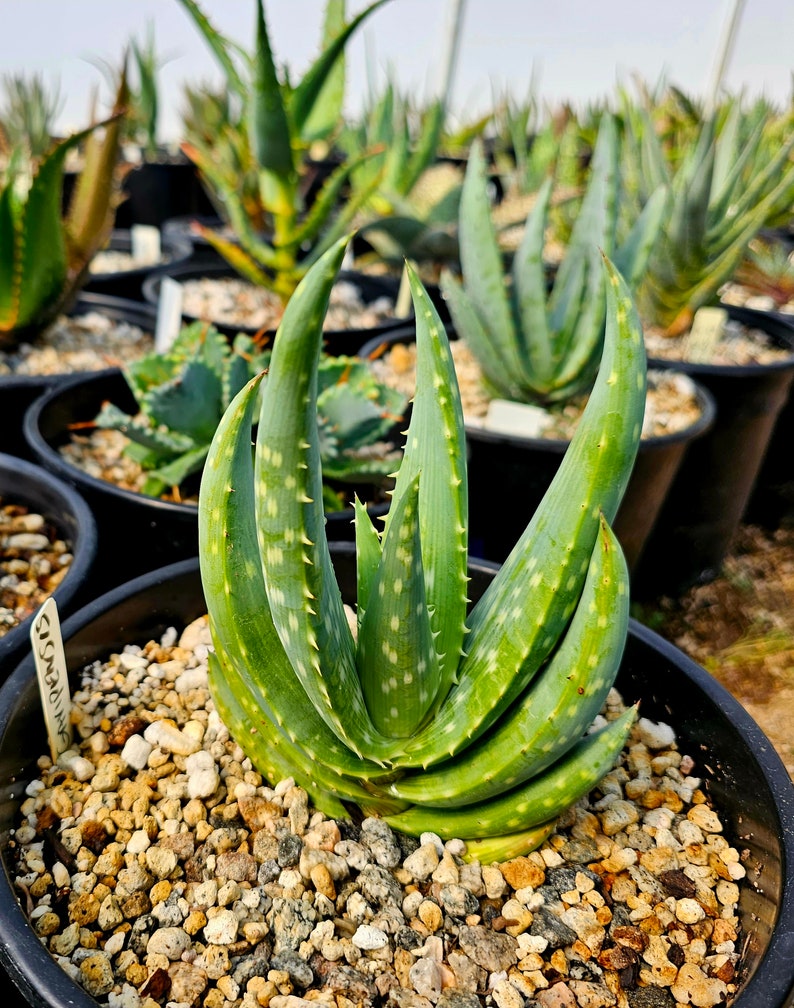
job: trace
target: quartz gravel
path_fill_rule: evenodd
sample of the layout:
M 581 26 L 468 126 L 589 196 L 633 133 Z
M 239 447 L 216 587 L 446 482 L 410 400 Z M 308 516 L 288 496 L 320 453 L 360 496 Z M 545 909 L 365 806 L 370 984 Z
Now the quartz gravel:
M 283 311 L 283 303 L 273 292 L 236 277 L 204 278 L 181 281 L 183 311 L 187 316 L 217 322 L 227 326 L 243 326 L 248 329 L 263 330 L 276 329 Z M 331 331 L 374 328 L 394 318 L 394 301 L 387 297 L 380 297 L 369 303 L 364 303 L 358 288 L 351 282 L 340 280 L 332 288 L 329 305 L 324 322 L 324 329 Z
M 119 366 L 138 358 L 153 350 L 153 335 L 130 323 L 113 319 L 97 311 L 91 311 L 81 315 L 61 316 L 38 337 L 35 342 L 23 343 L 11 351 L 0 351 L 0 375 L 34 376 L 90 371 Z
M 701 414 L 696 387 L 689 377 L 681 373 L 650 370 L 648 374 L 648 387 L 642 437 L 671 435 L 686 429 L 696 422 Z M 463 340 L 453 340 L 450 344 L 460 390 L 465 420 L 469 426 L 481 425 L 487 413 L 491 398 L 483 388 L 479 363 Z M 412 396 L 415 388 L 415 345 L 411 343 L 396 343 L 388 352 L 372 361 L 371 365 L 378 379 L 395 387 L 404 394 Z M 566 440 L 571 438 L 586 403 L 586 397 L 576 397 L 559 407 L 543 411 L 546 415 L 541 424 L 533 430 L 533 436 Z
M 99 1001 L 115 1008 L 153 1008 L 157 1005 L 226 1008 L 381 1005 L 403 1008 L 677 1008 L 686 1004 L 707 1008 L 731 1001 L 741 941 L 736 905 L 745 872 L 738 851 L 725 839 L 719 814 L 707 802 L 693 759 L 678 750 L 671 727 L 640 719 L 616 769 L 559 822 L 556 832 L 536 851 L 498 865 L 466 860 L 465 844 L 427 833 L 415 840 L 395 834 L 382 820 L 332 821 L 313 809 L 304 790 L 288 779 L 271 786 L 259 776 L 219 719 L 209 698 L 206 669 L 210 641 L 205 618 L 184 630 L 87 667 L 74 698 L 75 746 L 54 764 L 44 755 L 23 799 L 18 827 L 9 842 L 16 888 L 33 928 L 63 969 Z M 623 705 L 613 690 L 601 717 L 614 717 Z
M 59 585 L 68 571 L 73 559 L 71 547 L 44 516 L 31 510 L 27 505 L 0 498 L 0 638 L 32 614 Z

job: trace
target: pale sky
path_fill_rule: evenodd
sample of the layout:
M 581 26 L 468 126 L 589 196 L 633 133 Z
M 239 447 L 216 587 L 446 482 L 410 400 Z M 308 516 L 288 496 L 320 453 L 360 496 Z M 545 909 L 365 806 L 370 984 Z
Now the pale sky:
M 662 75 L 692 95 L 704 96 L 712 78 L 716 50 L 734 0 L 463 0 L 462 36 L 452 98 L 453 105 L 467 120 L 489 109 L 508 87 L 518 98 L 526 96 L 534 69 L 539 97 L 551 103 L 568 98 L 578 105 L 613 94 L 617 82 L 628 83 L 635 72 L 653 84 Z M 148 23 L 153 22 L 157 49 L 166 63 L 158 75 L 162 107 L 160 140 L 179 138 L 184 82 L 221 81 L 216 64 L 179 0 L 0 0 L 0 73 L 42 72 L 50 83 L 60 82 L 63 108 L 58 125 L 63 131 L 87 125 L 92 89 L 108 99 L 106 81 L 90 60 L 116 61 L 131 37 L 145 38 Z M 433 95 L 439 86 L 453 0 L 391 0 L 371 16 L 348 47 L 348 111 L 359 109 L 370 73 L 382 84 L 388 66 L 401 84 L 420 98 Z M 794 0 L 746 0 L 726 78 L 727 88 L 785 103 L 791 96 L 794 65 Z M 300 73 L 317 50 L 324 0 L 264 0 L 276 59 Z M 255 0 L 204 0 L 202 7 L 219 29 L 248 49 L 252 48 Z M 348 13 L 362 10 L 365 0 L 348 0 Z

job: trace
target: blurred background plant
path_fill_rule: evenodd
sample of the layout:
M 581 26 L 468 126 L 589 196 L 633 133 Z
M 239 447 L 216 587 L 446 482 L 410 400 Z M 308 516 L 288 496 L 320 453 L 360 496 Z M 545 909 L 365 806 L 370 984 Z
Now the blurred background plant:
M 22 75 L 14 74 L 4 74 L 2 80 L 2 104 L 0 108 L 0 155 L 5 161 L 13 150 L 23 151 L 30 162 L 40 160 L 51 149 L 55 134 L 55 123 L 62 105 L 59 84 L 48 85 L 41 74 Z
M 740 96 L 729 96 L 699 125 L 693 139 L 683 148 L 677 162 L 672 164 L 655 128 L 652 110 L 640 105 L 627 122 L 625 151 L 629 185 L 627 197 L 641 207 L 660 185 L 666 186 L 669 192 L 665 227 L 653 250 L 637 296 L 642 320 L 672 336 L 687 331 L 698 308 L 714 300 L 721 285 L 733 275 L 754 236 L 769 222 L 790 213 L 794 196 L 794 133 L 781 144 L 766 112 L 757 104 L 745 110 Z
M 115 97 L 111 116 L 61 141 L 50 143 L 43 154 L 32 156 L 31 144 L 39 145 L 42 139 L 22 135 L 9 150 L 0 178 L 0 346 L 8 348 L 35 337 L 49 323 L 69 307 L 81 287 L 94 254 L 105 245 L 113 226 L 114 209 L 120 197 L 119 145 L 127 99 L 126 65 L 117 73 Z M 80 171 L 66 211 L 62 210 L 64 167 L 68 153 L 80 147 Z M 16 89 L 17 94 L 35 95 L 38 106 L 41 90 L 32 85 Z M 40 125 L 44 111 L 53 107 L 47 100 L 34 118 Z
M 354 32 L 386 0 L 376 0 L 350 21 L 345 21 L 345 0 L 327 0 L 320 53 L 301 78 L 293 78 L 288 68 L 277 69 L 261 0 L 256 0 L 255 47 L 250 53 L 217 32 L 195 0 L 181 0 L 214 55 L 224 75 L 224 88 L 229 102 L 219 102 L 203 89 L 189 98 L 191 116 L 185 123 L 184 153 L 197 165 L 204 183 L 234 235 L 233 240 L 212 229 L 198 225 L 200 232 L 245 279 L 274 291 L 285 302 L 307 269 L 332 242 L 346 232 L 368 192 L 341 200 L 346 181 L 356 162 L 343 160 L 330 174 L 309 205 L 304 199 L 304 186 L 312 151 L 331 149 L 342 124 L 345 44 Z M 196 133 L 196 110 L 208 101 L 218 129 L 211 134 L 203 123 Z

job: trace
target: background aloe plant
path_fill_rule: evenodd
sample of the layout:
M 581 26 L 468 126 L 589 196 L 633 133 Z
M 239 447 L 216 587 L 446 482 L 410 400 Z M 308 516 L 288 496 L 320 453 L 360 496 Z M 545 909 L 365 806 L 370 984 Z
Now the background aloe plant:
M 255 50 L 247 55 L 215 30 L 195 0 L 180 0 L 208 43 L 224 74 L 226 90 L 231 98 L 230 119 L 216 134 L 189 137 L 183 148 L 196 165 L 235 234 L 235 242 L 208 228 L 200 228 L 201 233 L 242 276 L 277 293 L 285 302 L 313 261 L 347 230 L 367 192 L 340 203 L 343 186 L 356 161 L 342 163 L 330 176 L 310 207 L 303 205 L 302 179 L 311 145 L 327 140 L 341 125 L 340 77 L 347 41 L 366 18 L 387 0 L 376 0 L 350 21 L 344 22 L 344 0 L 328 0 L 325 32 L 321 52 L 298 82 L 279 77 L 261 0 L 256 1 Z
M 205 469 L 198 510 L 201 572 L 214 640 L 210 682 L 218 709 L 255 764 L 273 780 L 293 775 L 327 814 L 345 816 L 350 802 L 412 834 L 428 829 L 470 842 L 469 854 L 496 860 L 529 849 L 547 836 L 558 813 L 590 789 L 616 761 L 635 711 L 586 734 L 617 671 L 627 630 L 628 586 L 623 554 L 610 528 L 636 455 L 644 406 L 644 351 L 638 321 L 625 285 L 612 265 L 607 265 L 608 324 L 602 367 L 581 423 L 549 492 L 486 592 L 467 615 L 467 487 L 462 412 L 449 346 L 438 315 L 413 271 L 409 271 L 417 321 L 418 386 L 404 456 L 382 536 L 359 506 L 356 521 L 358 585 L 356 636 L 351 631 L 334 576 L 323 520 L 316 399 L 323 316 L 345 250 L 342 241 L 316 262 L 287 306 L 274 346 L 269 375 L 258 403 L 260 380 L 254 379 L 236 398 L 221 421 Z M 255 458 L 248 445 L 258 412 Z
M 544 259 L 548 213 L 554 180 L 547 178 L 528 217 L 520 249 L 515 254 L 508 274 L 504 269 L 486 189 L 483 158 L 478 145 L 472 150 L 461 203 L 459 227 L 462 281 L 447 272 L 442 278 L 442 286 L 458 336 L 464 339 L 480 364 L 485 385 L 494 395 L 513 400 L 547 404 L 563 401 L 590 388 L 601 357 L 605 315 L 605 281 L 599 250 L 612 257 L 632 288 L 641 276 L 660 227 L 664 193 L 658 190 L 619 243 L 620 202 L 619 145 L 615 121 L 605 113 L 602 119 L 586 192 L 563 261 L 550 282 Z
M 126 451 L 148 473 L 142 492 L 159 497 L 167 488 L 179 488 L 187 478 L 202 471 L 212 438 L 227 407 L 242 386 L 269 366 L 270 350 L 245 334 L 238 334 L 232 342 L 206 323 L 197 322 L 182 328 L 172 346 L 165 353 L 153 353 L 127 365 L 124 374 L 140 410 L 136 416 L 131 416 L 112 403 L 106 403 L 94 421 L 98 427 L 120 430 L 129 440 Z M 318 419 L 324 478 L 344 483 L 371 483 L 381 486 L 400 464 L 401 452 L 388 437 L 408 405 L 402 395 L 376 381 L 365 362 L 357 358 L 323 356 L 318 369 Z M 325 510 L 338 510 L 348 503 L 330 483 L 324 486 Z
M 118 191 L 116 175 L 120 129 L 127 93 L 125 72 L 121 72 L 112 117 L 51 146 L 41 159 L 30 159 L 27 144 L 12 150 L 0 175 L 0 347 L 7 348 L 32 338 L 68 306 L 79 290 L 93 257 L 109 238 Z M 70 150 L 83 145 L 83 164 L 66 213 L 62 213 L 62 193 L 65 158 Z
M 629 134 L 628 152 L 641 203 L 659 184 L 667 187 L 666 225 L 652 251 L 645 274 L 636 294 L 643 323 L 657 327 L 674 337 L 688 330 L 696 310 L 714 299 L 720 286 L 732 276 L 751 240 L 767 222 L 785 209 L 790 212 L 794 181 L 794 135 L 773 147 L 766 141 L 767 119 L 756 110 L 746 114 L 738 100 L 731 100 L 721 114 L 703 120 L 676 167 L 671 166 L 655 130 L 649 110 L 641 109 Z

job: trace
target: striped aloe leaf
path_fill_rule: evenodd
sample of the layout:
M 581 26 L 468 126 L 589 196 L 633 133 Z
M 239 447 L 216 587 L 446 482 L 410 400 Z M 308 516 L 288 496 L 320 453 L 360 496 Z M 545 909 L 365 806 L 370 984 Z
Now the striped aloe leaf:
M 443 836 L 459 835 L 470 843 L 472 855 L 499 859 L 530 849 L 547 837 L 556 815 L 588 791 L 614 763 L 635 715 L 633 709 L 598 732 L 587 731 L 616 673 L 625 640 L 628 598 L 625 562 L 610 526 L 634 460 L 644 404 L 644 359 L 638 322 L 626 287 L 611 263 L 604 266 L 608 289 L 606 350 L 590 403 L 558 477 L 514 552 L 468 617 L 466 597 L 466 489 L 465 444 L 459 396 L 445 331 L 417 276 L 410 275 L 417 325 L 417 393 L 389 514 L 381 535 L 361 505 L 356 508 L 358 632 L 352 633 L 337 585 L 322 517 L 316 403 L 323 313 L 345 249 L 342 241 L 313 266 L 289 303 L 276 338 L 267 383 L 256 379 L 240 392 L 218 428 L 203 476 L 199 509 L 201 570 L 215 646 L 211 683 L 219 709 L 248 755 L 267 775 L 294 775 L 329 814 L 341 815 L 350 801 L 409 832 L 431 829 Z M 258 414 L 254 459 L 248 443 Z
M 539 190 L 509 274 L 505 272 L 487 193 L 484 158 L 479 144 L 474 145 L 468 166 L 461 199 L 459 225 L 462 281 L 447 272 L 441 282 L 457 332 L 478 359 L 487 388 L 501 398 L 545 404 L 563 401 L 590 389 L 601 357 L 605 312 L 605 280 L 598 251 L 613 257 L 630 284 L 635 284 L 643 272 L 661 223 L 665 194 L 660 189 L 637 216 L 625 236 L 618 240 L 621 186 L 617 129 L 612 115 L 603 114 L 587 187 L 563 261 L 550 284 L 543 254 L 554 180 L 548 179 Z

